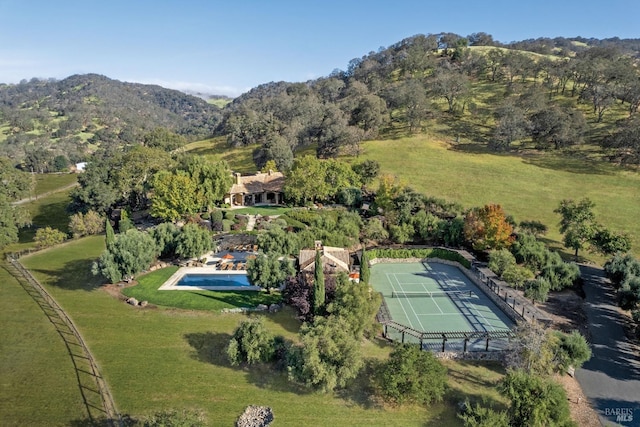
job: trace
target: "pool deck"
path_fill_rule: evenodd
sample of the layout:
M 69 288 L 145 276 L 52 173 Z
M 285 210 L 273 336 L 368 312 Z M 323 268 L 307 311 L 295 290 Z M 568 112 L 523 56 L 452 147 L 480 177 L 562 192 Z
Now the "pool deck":
M 223 258 L 207 254 L 206 259 L 206 263 L 201 267 L 181 267 L 157 290 L 205 290 L 228 291 L 254 291 L 263 289 L 258 286 L 244 286 L 240 287 L 236 286 L 177 286 L 178 281 L 186 274 L 195 275 L 213 275 L 217 274 L 224 275 L 246 275 L 246 269 L 239 270 L 233 269 L 222 270 L 217 267 L 219 262 L 226 262 Z M 235 255 L 233 261 L 242 261 L 242 257 L 237 253 L 231 253 Z M 231 259 L 227 263 L 232 264 Z M 229 253 L 226 251 L 220 254 Z

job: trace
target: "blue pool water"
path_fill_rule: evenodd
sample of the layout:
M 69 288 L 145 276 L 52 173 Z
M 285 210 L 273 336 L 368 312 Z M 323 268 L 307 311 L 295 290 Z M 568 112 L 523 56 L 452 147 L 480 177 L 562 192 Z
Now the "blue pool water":
M 229 274 L 185 274 L 176 284 L 176 286 L 209 286 L 213 287 L 218 286 L 223 286 L 242 287 L 251 286 L 246 275 L 242 274 L 231 275 Z

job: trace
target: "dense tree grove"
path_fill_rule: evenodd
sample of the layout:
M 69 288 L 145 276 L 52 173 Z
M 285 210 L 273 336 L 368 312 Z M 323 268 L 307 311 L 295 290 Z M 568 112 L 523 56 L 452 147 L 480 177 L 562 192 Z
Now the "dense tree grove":
M 498 151 L 510 150 L 517 141 L 543 149 L 561 149 L 584 142 L 590 122 L 601 123 L 617 101 L 625 105 L 630 115 L 635 115 L 640 104 L 640 87 L 637 70 L 632 59 L 639 49 L 636 41 L 582 39 L 590 48 L 578 47 L 564 38 L 530 40 L 508 44 L 497 43 L 490 34 L 478 33 L 464 37 L 450 33 L 412 36 L 390 46 L 351 61 L 345 71 L 338 70 L 327 77 L 304 83 L 271 82 L 257 87 L 238 98 L 225 110 L 221 130 L 231 145 L 256 145 L 256 163 L 259 167 L 267 160 L 274 160 L 286 170 L 291 163 L 291 151 L 316 143 L 318 158 L 334 157 L 341 153 L 358 153 L 358 142 L 364 138 L 373 138 L 391 128 L 404 127 L 410 132 L 420 131 L 428 119 L 435 116 L 463 115 L 466 109 L 479 113 L 470 88 L 475 84 L 488 82 L 506 93 L 503 101 L 491 109 L 495 122 L 487 136 L 489 148 Z M 623 131 L 612 138 L 593 138 L 605 150 L 612 149 L 612 159 L 628 162 L 638 161 L 631 155 L 625 154 L 626 147 L 634 147 L 634 140 Z M 461 128 L 455 133 L 472 135 L 470 131 Z M 480 51 L 477 46 L 492 47 Z
M 151 264 L 157 255 L 157 247 L 153 239 L 149 233 L 133 229 L 117 235 L 115 241 L 112 246 L 104 251 L 98 260 L 93 264 L 92 271 L 94 275 L 100 274 L 112 282 L 115 283 L 125 278 L 130 278 L 147 269 Z
M 618 292 L 618 302 L 621 307 L 626 310 L 630 310 L 633 319 L 636 324 L 637 329 L 636 333 L 640 335 L 640 260 L 634 258 L 631 254 L 617 253 L 605 263 L 604 269 L 607 276 L 611 281 L 613 286 Z
M 18 229 L 31 223 L 29 214 L 24 208 L 12 205 L 12 202 L 29 196 L 35 185 L 32 175 L 16 169 L 8 158 L 0 156 L 0 193 L 0 249 L 10 244 L 18 241 Z
M 408 402 L 423 404 L 427 404 L 437 401 L 441 401 L 447 389 L 447 370 L 431 352 L 424 351 L 414 344 L 398 344 L 391 353 L 389 359 L 379 370 L 377 382 L 383 396 L 390 401 L 400 404 Z
M 291 261 L 287 258 L 281 258 L 275 255 L 261 254 L 255 258 L 248 260 L 246 267 L 248 280 L 252 285 L 264 288 L 269 292 L 273 288 L 280 287 L 288 277 L 294 275 L 295 270 Z
M 630 241 L 627 235 L 614 232 L 609 230 L 597 222 L 593 209 L 595 205 L 590 199 L 585 198 L 577 202 L 570 200 L 563 200 L 554 212 L 558 213 L 561 217 L 560 226 L 560 230 L 564 235 L 564 246 L 575 250 L 574 256 L 578 257 L 578 251 L 585 248 L 589 248 L 595 251 L 603 254 L 610 255 L 616 252 L 627 252 L 630 248 Z

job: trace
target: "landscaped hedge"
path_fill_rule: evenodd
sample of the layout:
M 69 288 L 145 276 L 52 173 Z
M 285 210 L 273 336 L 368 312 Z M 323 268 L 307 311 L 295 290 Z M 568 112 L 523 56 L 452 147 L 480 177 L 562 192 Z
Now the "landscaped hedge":
M 296 230 L 294 231 L 299 231 L 303 230 L 307 228 L 307 225 L 297 220 L 292 218 L 286 214 L 279 216 L 279 219 L 281 219 L 285 221 L 287 225 L 288 226 L 292 227 Z
M 233 220 L 225 219 L 222 222 L 223 228 L 222 226 L 222 231 L 225 232 L 230 232 L 233 224 L 234 224 L 234 222 Z
M 439 248 L 426 248 L 422 249 L 375 249 L 367 251 L 368 259 L 383 258 L 401 259 L 406 258 L 437 258 L 457 262 L 467 268 L 470 268 L 470 262 L 457 252 Z

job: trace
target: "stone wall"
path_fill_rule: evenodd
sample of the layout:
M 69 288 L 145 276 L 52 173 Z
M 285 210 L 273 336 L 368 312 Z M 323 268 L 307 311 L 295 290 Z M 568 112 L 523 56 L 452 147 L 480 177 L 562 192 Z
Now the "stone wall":
M 435 357 L 444 360 L 482 360 L 503 362 L 505 358 L 505 351 L 491 351 L 487 352 L 433 352 Z
M 421 258 L 375 258 L 371 260 L 369 260 L 369 265 L 374 265 L 380 263 L 414 263 L 421 262 L 425 259 Z

